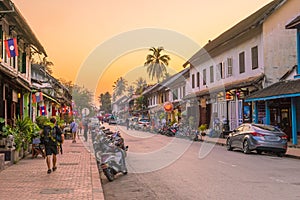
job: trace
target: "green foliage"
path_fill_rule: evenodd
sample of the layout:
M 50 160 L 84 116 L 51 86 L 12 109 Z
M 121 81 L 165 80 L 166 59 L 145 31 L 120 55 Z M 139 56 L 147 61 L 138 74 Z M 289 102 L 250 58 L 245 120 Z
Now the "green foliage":
M 204 132 L 207 128 L 207 124 L 201 124 L 201 126 L 197 129 L 201 132 Z
M 98 99 L 101 105 L 100 108 L 100 110 L 105 112 L 106 113 L 110 113 L 112 112 L 111 105 L 111 101 L 112 97 L 109 92 L 104 93 L 106 94 L 100 94 L 100 97 L 99 95 Z
M 126 80 L 122 77 L 119 78 L 114 82 L 113 87 L 115 97 L 122 96 L 126 90 L 127 86 L 127 80 Z
M 74 102 L 76 106 L 75 109 L 80 113 L 83 108 L 88 108 L 91 112 L 93 109 L 92 110 L 93 100 L 93 93 L 83 87 L 77 86 L 79 85 L 74 85 L 74 86 L 72 89 L 72 95 Z
M 165 118 L 166 114 L 165 116 L 165 112 L 162 112 L 159 116 L 160 121 L 161 119 Z
M 40 129 L 43 129 L 45 127 L 43 126 L 50 122 L 50 118 L 49 120 L 46 116 L 38 116 L 36 119 L 36 123 Z
M 148 54 L 146 58 L 146 62 L 144 64 L 147 68 L 147 72 L 150 78 L 153 80 L 153 78 L 156 78 L 159 83 L 159 81 L 162 77 L 163 79 L 164 74 L 167 73 L 167 69 L 166 66 L 168 66 L 170 58 L 170 56 L 168 55 L 161 55 L 161 53 L 164 49 L 163 47 L 159 47 L 157 48 L 153 47 L 148 50 L 152 52 L 152 54 Z

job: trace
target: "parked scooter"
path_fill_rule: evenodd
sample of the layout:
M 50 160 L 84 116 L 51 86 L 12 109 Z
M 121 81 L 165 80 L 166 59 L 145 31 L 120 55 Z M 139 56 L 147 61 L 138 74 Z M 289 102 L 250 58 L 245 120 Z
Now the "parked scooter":
M 127 168 L 125 163 L 126 151 L 128 150 L 128 146 L 124 146 L 124 140 L 121 136 L 119 131 L 117 131 L 112 134 L 107 135 L 107 134 L 102 131 L 99 131 L 95 136 L 94 142 L 93 143 L 95 154 L 97 161 L 99 170 L 103 170 L 102 171 L 109 181 L 113 181 L 114 180 L 114 176 L 119 173 L 127 174 Z
M 117 147 L 115 146 L 113 151 L 105 153 L 97 152 L 96 151 L 96 155 L 97 159 L 99 159 L 101 164 L 100 165 L 103 172 L 109 181 L 113 181 L 116 174 L 121 173 L 125 175 L 126 175 L 128 171 L 125 162 L 126 152 L 128 149 L 128 147 L 124 150 L 119 147 Z

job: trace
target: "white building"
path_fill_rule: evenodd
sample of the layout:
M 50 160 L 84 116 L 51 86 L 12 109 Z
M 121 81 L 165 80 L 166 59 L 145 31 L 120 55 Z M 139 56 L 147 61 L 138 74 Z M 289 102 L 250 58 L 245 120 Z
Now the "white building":
M 251 103 L 244 103 L 244 97 L 279 80 L 282 76 L 296 64 L 296 44 L 295 40 L 296 36 L 296 32 L 291 30 L 286 30 L 285 26 L 300 13 L 299 0 L 274 0 L 228 30 L 223 33 L 215 39 L 209 42 L 186 62 L 184 66 L 190 65 L 190 81 L 191 89 L 188 93 L 187 99 L 191 99 L 195 97 L 199 104 L 199 111 L 200 115 L 199 124 L 208 123 L 215 117 L 221 118 L 226 117 L 229 121 L 229 128 L 233 129 L 243 122 L 252 121 L 252 107 Z M 263 119 L 265 113 L 261 112 L 259 117 Z

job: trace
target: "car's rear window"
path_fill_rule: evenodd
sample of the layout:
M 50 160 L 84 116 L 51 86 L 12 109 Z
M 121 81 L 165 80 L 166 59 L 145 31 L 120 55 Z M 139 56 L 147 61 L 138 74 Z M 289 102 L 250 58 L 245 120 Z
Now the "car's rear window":
M 281 131 L 279 128 L 273 126 L 262 124 L 256 124 L 252 126 L 265 130 L 270 131 L 282 132 Z
M 149 122 L 149 119 L 140 119 L 139 121 L 145 122 Z

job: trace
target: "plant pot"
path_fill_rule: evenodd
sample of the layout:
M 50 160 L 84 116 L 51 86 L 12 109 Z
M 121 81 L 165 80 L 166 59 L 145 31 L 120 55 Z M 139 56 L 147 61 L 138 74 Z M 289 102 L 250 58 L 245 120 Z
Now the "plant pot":
M 0 148 L 5 148 L 6 144 L 6 138 L 1 138 L 0 141 Z

